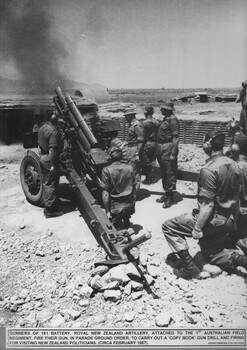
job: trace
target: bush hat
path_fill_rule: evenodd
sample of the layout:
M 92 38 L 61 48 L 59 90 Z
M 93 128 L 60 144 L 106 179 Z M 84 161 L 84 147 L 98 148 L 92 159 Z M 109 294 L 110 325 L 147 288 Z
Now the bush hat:
M 127 110 L 124 114 L 124 116 L 131 115 L 135 115 L 136 113 L 134 109 L 131 109 Z
M 163 110 L 168 110 L 173 111 L 175 110 L 174 105 L 174 103 L 170 101 L 169 102 L 163 103 L 161 107 L 160 108 L 161 112 Z

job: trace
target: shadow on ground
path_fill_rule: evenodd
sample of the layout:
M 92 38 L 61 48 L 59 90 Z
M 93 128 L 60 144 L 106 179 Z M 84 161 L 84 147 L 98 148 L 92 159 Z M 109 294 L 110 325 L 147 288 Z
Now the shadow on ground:
M 137 194 L 137 198 L 136 199 L 137 201 L 141 201 L 145 199 L 146 198 L 150 197 L 151 195 L 150 191 L 146 189 L 140 189 Z
M 65 183 L 63 183 L 59 185 L 58 195 L 59 201 L 59 206 L 61 210 L 62 210 L 64 214 L 71 212 L 75 210 L 77 206 L 77 199 L 70 185 Z
M 139 233 L 139 230 L 140 232 L 143 228 L 143 226 L 138 224 L 131 224 L 130 227 L 131 228 L 134 230 L 135 234 Z

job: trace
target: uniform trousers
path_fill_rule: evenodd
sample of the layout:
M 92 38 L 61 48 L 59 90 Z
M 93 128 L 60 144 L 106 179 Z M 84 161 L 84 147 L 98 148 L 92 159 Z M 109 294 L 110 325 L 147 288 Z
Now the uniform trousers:
M 229 270 L 233 270 L 234 266 L 231 257 L 236 250 L 232 249 L 224 249 L 224 243 L 227 232 L 232 226 L 232 220 L 218 214 L 214 214 L 214 216 L 208 220 L 203 229 L 203 237 L 198 241 L 203 255 L 207 263 L 218 266 L 223 269 Z M 196 223 L 198 211 L 195 210 L 197 214 L 190 213 L 181 215 L 166 221 L 163 223 L 162 228 L 163 233 L 169 245 L 174 252 L 179 252 L 183 250 L 188 250 L 189 248 L 186 238 L 191 238 L 193 229 Z
M 242 109 L 240 113 L 240 125 L 242 129 L 244 134 L 247 135 L 247 107 L 242 107 Z
M 247 238 L 247 211 L 243 214 L 239 213 L 236 226 L 237 226 L 237 230 L 235 231 L 230 231 L 226 239 L 225 243 L 225 247 L 228 248 L 235 248 L 236 244 L 237 244 L 238 240 L 242 239 Z M 247 208 L 243 208 L 246 210 Z
M 126 157 L 128 162 L 132 167 L 134 172 L 136 183 L 136 190 L 138 191 L 140 187 L 141 181 L 142 167 L 142 163 L 139 158 L 138 152 L 138 148 L 135 144 L 135 146 L 129 146 L 128 151 L 127 149 Z
M 112 222 L 116 229 L 127 228 L 129 227 L 123 227 L 129 220 L 131 216 L 135 211 L 135 205 L 134 200 L 132 195 L 128 196 L 111 199 L 110 210 L 112 217 Z
M 152 162 L 155 161 L 156 157 L 156 153 L 157 145 L 155 141 L 149 140 L 145 143 L 144 147 L 143 158 L 143 174 L 147 176 L 147 177 L 151 177 L 152 175 L 152 171 L 153 167 L 152 166 Z
M 168 143 L 162 144 L 158 144 L 157 147 L 157 159 L 160 167 L 162 179 L 162 183 L 164 191 L 169 194 L 176 190 L 177 167 L 177 156 L 175 160 L 170 160 L 170 158 L 172 147 L 172 143 L 170 142 Z
M 55 202 L 57 198 L 59 183 L 59 173 L 58 169 L 55 169 L 55 171 L 50 171 L 51 165 L 52 167 L 51 161 L 49 155 L 42 155 L 41 158 L 41 166 L 43 177 L 43 200 L 45 208 L 50 208 L 55 206 Z

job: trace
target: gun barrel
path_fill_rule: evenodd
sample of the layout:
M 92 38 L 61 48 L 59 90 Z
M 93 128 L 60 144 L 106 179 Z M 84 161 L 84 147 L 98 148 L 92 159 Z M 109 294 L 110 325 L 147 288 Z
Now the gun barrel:
M 67 93 L 65 96 L 65 99 L 67 103 L 69 109 L 72 113 L 78 124 L 80 128 L 83 132 L 87 139 L 90 145 L 92 146 L 98 143 L 96 138 L 94 136 L 81 114 L 76 105 L 72 99 Z
M 149 232 L 148 232 L 137 238 L 131 242 L 129 243 L 124 247 L 124 251 L 128 251 L 134 247 L 135 247 L 140 244 L 143 243 L 152 237 L 151 233 Z
M 59 98 L 60 103 L 62 108 L 65 109 L 66 107 L 66 102 L 65 97 L 60 87 L 57 87 L 55 90 L 56 93 Z
M 84 150 L 88 153 L 91 148 L 91 146 L 88 140 L 80 126 L 77 120 L 74 116 L 71 110 L 69 110 L 68 113 L 70 120 L 73 126 L 76 130 L 77 131 L 78 139 Z M 66 99 L 60 87 L 59 87 L 55 89 L 55 91 L 58 97 L 62 109 L 66 109 L 67 108 L 67 104 Z

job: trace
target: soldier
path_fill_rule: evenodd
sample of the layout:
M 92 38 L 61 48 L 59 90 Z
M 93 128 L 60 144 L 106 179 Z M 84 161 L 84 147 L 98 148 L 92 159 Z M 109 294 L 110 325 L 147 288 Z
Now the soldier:
M 232 146 L 234 142 L 235 136 L 236 135 L 243 132 L 240 126 L 240 122 L 234 120 L 236 119 L 232 118 L 228 123 L 227 125 L 227 129 L 228 135 L 231 139 L 230 143 L 224 150 L 224 155 L 228 156 L 228 157 L 232 158 Z
M 177 161 L 179 142 L 179 122 L 177 118 L 174 114 L 174 105 L 172 102 L 168 102 L 161 107 L 161 112 L 164 117 L 162 122 L 159 128 L 157 138 L 157 159 L 159 163 L 161 172 L 162 179 L 162 183 L 165 194 L 155 201 L 159 203 L 164 203 L 162 208 L 167 208 L 171 207 L 174 203 L 174 192 L 176 189 L 177 165 Z
M 200 271 L 194 262 L 188 251 L 188 246 L 186 241 L 186 237 L 192 237 L 198 241 L 203 255 L 208 263 L 230 270 L 234 270 L 238 266 L 247 267 L 247 257 L 239 254 L 237 250 L 231 249 L 225 249 L 224 245 L 228 229 L 234 226 L 237 215 L 239 203 L 239 192 L 241 180 L 240 172 L 237 163 L 228 157 L 223 155 L 224 139 L 224 135 L 220 130 L 205 134 L 203 149 L 210 157 L 200 172 L 198 184 L 198 205 L 199 209 L 194 209 L 192 213 L 181 215 L 163 223 L 162 228 L 163 232 L 168 243 L 177 257 L 178 254 L 177 268 L 174 269 L 174 274 L 181 278 L 188 279 L 199 277 Z
M 238 215 L 235 230 L 230 233 L 228 238 L 226 242 L 226 247 L 232 247 L 239 246 L 247 255 L 247 135 L 239 133 L 234 137 L 234 142 L 232 146 L 232 154 L 233 158 L 237 163 L 239 167 L 241 174 L 241 180 L 240 203 L 239 213 Z
M 151 184 L 153 179 L 152 177 L 152 173 L 153 169 L 152 162 L 156 160 L 157 137 L 158 130 L 160 126 L 160 122 L 154 118 L 153 119 L 154 110 L 153 106 L 149 106 L 147 107 L 146 108 L 146 112 L 144 113 L 146 118 L 142 123 L 143 127 L 143 140 L 142 144 L 143 152 L 143 173 L 145 173 L 146 177 L 144 181 L 142 183 L 147 185 Z
M 103 190 L 102 193 L 102 201 L 108 217 L 110 218 L 114 226 L 118 229 L 129 228 L 130 224 L 129 218 L 135 211 L 136 189 L 136 182 L 134 172 L 132 166 L 129 164 L 121 163 L 122 154 L 122 150 L 117 147 L 111 147 L 109 151 L 110 156 L 113 163 L 105 167 L 102 171 L 102 181 L 101 186 Z
M 242 108 L 240 115 L 240 125 L 245 135 L 246 134 L 247 136 L 247 102 L 246 95 L 247 85 L 247 81 L 244 81 L 242 84 L 242 88 L 240 91 L 239 95 L 236 100 L 237 103 L 241 102 Z
M 141 122 L 135 118 L 136 114 L 134 110 L 128 110 L 124 115 L 129 127 L 127 138 L 126 140 L 128 144 L 128 148 L 127 152 L 126 157 L 129 163 L 133 167 L 136 180 L 136 190 L 138 191 L 140 187 L 141 181 L 142 168 L 143 150 L 143 127 Z
M 41 126 L 38 132 L 38 143 L 41 154 L 41 159 L 40 159 L 43 176 L 43 200 L 45 208 L 44 210 L 44 214 L 46 218 L 61 216 L 64 213 L 58 209 L 57 202 L 57 198 L 59 183 L 59 156 L 62 149 L 62 144 L 61 135 L 58 126 L 59 116 L 54 112 L 49 109 L 46 113 L 46 117 L 47 121 Z

